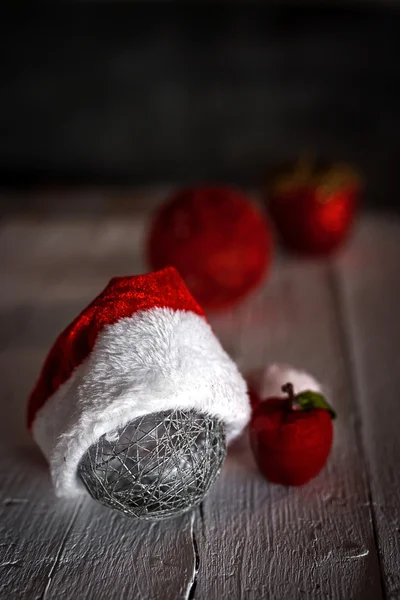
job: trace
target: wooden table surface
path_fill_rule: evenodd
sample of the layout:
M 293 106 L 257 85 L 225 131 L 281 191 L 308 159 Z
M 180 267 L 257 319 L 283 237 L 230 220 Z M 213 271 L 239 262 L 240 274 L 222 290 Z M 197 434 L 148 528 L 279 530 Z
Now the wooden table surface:
M 0 224 L 1 287 L 0 314 L 1 323 L 0 374 L 2 416 L 0 422 L 0 599 L 178 600 L 295 599 L 311 598 L 376 600 L 400 598 L 400 222 L 392 215 L 364 215 L 349 243 L 330 261 L 302 261 L 278 256 L 266 284 L 237 308 L 210 318 L 218 336 L 245 373 L 279 360 L 310 371 L 330 389 L 332 402 L 337 411 L 334 446 L 328 465 L 314 481 L 297 490 L 269 484 L 257 472 L 245 435 L 232 447 L 221 476 L 202 505 L 191 514 L 159 525 L 136 522 L 95 504 L 90 498 L 73 502 L 55 499 L 44 459 L 24 429 L 25 402 L 48 348 L 61 329 L 100 291 L 112 276 L 146 271 L 142 249 L 151 206 L 159 201 L 157 194 L 129 208 L 129 194 L 108 206 L 104 197 L 75 198 L 69 217 L 44 202 L 25 215 L 11 214 Z M 80 206 L 92 202 L 93 211 L 80 211 Z

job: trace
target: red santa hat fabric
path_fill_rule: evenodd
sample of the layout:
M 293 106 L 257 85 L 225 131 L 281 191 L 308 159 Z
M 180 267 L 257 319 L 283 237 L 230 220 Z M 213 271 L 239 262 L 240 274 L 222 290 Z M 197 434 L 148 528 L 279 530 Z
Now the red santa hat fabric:
M 250 410 L 245 383 L 236 366 L 223 349 L 211 329 L 202 310 L 191 295 L 177 271 L 171 267 L 157 272 L 138 276 L 113 278 L 105 289 L 59 336 L 48 355 L 37 383 L 30 397 L 28 407 L 28 427 L 48 460 L 56 493 L 60 496 L 72 496 L 81 492 L 82 488 L 77 477 L 77 467 L 83 455 L 101 436 L 127 424 L 136 418 L 154 412 L 175 409 L 192 409 L 219 417 L 225 424 L 228 441 L 237 435 L 248 422 Z

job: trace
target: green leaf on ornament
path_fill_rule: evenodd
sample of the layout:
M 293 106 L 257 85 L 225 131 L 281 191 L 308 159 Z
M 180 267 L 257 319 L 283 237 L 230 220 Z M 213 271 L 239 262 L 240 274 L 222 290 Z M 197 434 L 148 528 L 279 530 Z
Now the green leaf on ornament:
M 332 419 L 336 418 L 336 413 L 326 400 L 322 394 L 309 390 L 300 393 L 296 395 L 296 401 L 302 410 L 309 410 L 313 408 L 319 408 L 327 410 L 330 414 Z

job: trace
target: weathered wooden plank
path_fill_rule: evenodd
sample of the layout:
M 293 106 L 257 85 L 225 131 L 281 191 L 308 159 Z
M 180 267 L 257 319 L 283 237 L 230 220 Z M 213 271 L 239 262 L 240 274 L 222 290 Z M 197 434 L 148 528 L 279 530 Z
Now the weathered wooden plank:
M 53 228 L 47 223 L 40 225 L 9 223 L 0 234 L 3 259 L 1 277 L 7 283 L 6 292 L 1 299 L 0 385 L 2 404 L 6 408 L 0 423 L 0 475 L 1 479 L 0 510 L 1 535 L 0 552 L 0 597 L 10 599 L 67 599 L 158 598 L 175 600 L 188 597 L 193 583 L 196 561 L 192 532 L 194 515 L 187 515 L 179 519 L 158 524 L 137 523 L 95 504 L 90 499 L 74 502 L 56 500 L 52 493 L 46 464 L 24 428 L 26 399 L 46 353 L 57 334 L 105 284 L 124 264 L 131 267 L 127 272 L 134 271 L 133 265 L 140 261 L 134 247 L 131 255 L 120 246 L 128 243 L 135 226 L 101 223 L 88 229 L 85 242 L 85 230 L 78 225 Z M 100 250 L 90 246 L 95 239 L 103 244 Z M 32 269 L 32 256 L 38 261 Z M 82 276 L 73 277 L 76 268 Z M 110 253 L 106 261 L 107 245 Z
M 51 581 L 46 598 L 73 600 L 77 598 L 84 598 L 90 600 L 128 599 L 147 600 L 176 600 L 188 598 L 194 578 L 196 558 L 192 537 L 192 531 L 194 515 L 188 515 L 162 523 L 142 523 L 129 519 L 115 512 L 89 501 L 78 515 L 63 548 L 58 564 Z
M 174 600 L 187 597 L 193 581 L 196 560 L 192 537 L 192 515 L 187 515 L 179 519 L 158 524 L 136 523 L 97 505 L 89 499 L 79 503 L 57 500 L 52 493 L 46 463 L 23 429 L 26 396 L 38 369 L 43 353 L 21 349 L 9 351 L 0 357 L 1 389 L 2 404 L 5 408 L 0 424 L 0 598 L 11 599 L 54 598 L 121 599 L 125 598 Z
M 218 333 L 246 371 L 274 361 L 286 361 L 309 370 L 331 387 L 338 414 L 333 455 L 326 470 L 306 487 L 294 491 L 270 485 L 260 478 L 245 439 L 233 447 L 221 478 L 202 508 L 193 528 L 192 517 L 157 525 L 138 525 L 87 501 L 80 507 L 53 499 L 45 465 L 23 429 L 25 399 L 46 350 L 60 328 L 114 275 L 143 270 L 143 257 L 139 255 L 146 224 L 113 219 L 92 224 L 62 224 L 11 222 L 1 232 L 2 279 L 8 283 L 0 300 L 3 320 L 0 362 L 1 396 L 8 410 L 0 422 L 1 525 L 0 562 L 1 571 L 0 598 L 187 598 L 271 598 L 313 597 L 379 599 L 382 595 L 371 517 L 371 492 L 375 510 L 376 525 L 387 594 L 394 599 L 398 593 L 398 511 L 398 426 L 394 404 L 398 368 L 395 342 L 398 332 L 394 307 L 399 301 L 395 256 L 399 254 L 393 225 L 385 225 L 377 252 L 376 223 L 361 228 L 361 233 L 336 264 L 339 275 L 326 264 L 281 261 L 264 290 L 235 310 L 213 319 Z M 353 393 L 345 332 L 350 332 L 354 347 L 359 403 L 365 427 L 363 433 L 372 472 L 370 487 L 360 443 L 359 416 Z M 377 398 L 390 396 L 390 402 L 378 416 Z M 195 582 L 197 559 L 200 567 Z M 349 319 L 343 329 L 343 315 Z
M 327 467 L 317 478 L 302 488 L 288 489 L 267 483 L 257 471 L 245 436 L 232 450 L 220 479 L 203 505 L 203 519 L 195 528 L 200 560 L 195 600 L 209 600 L 213 598 L 266 598 L 271 599 L 324 598 L 376 600 L 382 597 L 378 559 L 371 522 L 367 476 L 357 429 L 357 411 L 351 387 L 351 381 L 340 329 L 341 325 L 332 292 L 330 266 L 325 263 L 281 261 L 263 290 L 237 310 L 213 320 L 226 345 L 236 356 L 245 371 L 276 361 L 286 362 L 310 371 L 330 388 L 332 401 L 339 415 L 335 425 L 335 438 L 333 452 Z
M 188 597 L 194 577 L 196 559 L 192 538 L 192 516 L 188 515 L 176 520 L 158 524 L 150 524 L 134 522 L 97 505 L 89 499 L 77 502 L 57 500 L 52 493 L 46 465 L 39 452 L 30 442 L 16 443 L 2 429 L 0 472 L 1 483 L 0 506 L 0 598 L 30 600 L 34 598 L 47 599 L 67 599 L 86 598 L 90 600 L 134 598 L 146 600 L 150 598 L 172 600 Z M 2 363 L 0 372 L 3 378 L 10 365 Z M 5 413 L 3 421 L 7 423 L 9 415 Z M 14 422 L 13 433 L 17 434 Z
M 0 232 L 0 254 L 1 276 L 6 285 L 2 286 L 0 306 L 14 308 L 21 304 L 52 306 L 59 302 L 83 302 L 82 307 L 104 288 L 113 276 L 133 274 L 146 271 L 144 245 L 147 229 L 147 218 L 125 218 L 121 217 L 112 219 L 84 220 L 47 219 L 37 223 L 24 219 L 16 218 L 4 224 Z
M 43 597 L 47 584 L 57 564 L 60 551 L 79 510 L 79 506 L 61 501 L 56 502 L 51 490 L 48 472 L 45 461 L 25 430 L 25 403 L 30 386 L 37 373 L 42 356 L 41 352 L 23 349 L 13 352 L 8 349 L 7 354 L 3 351 L 0 356 L 0 379 L 2 414 L 0 424 L 0 598 L 30 600 Z
M 349 252 L 340 257 L 337 262 L 338 294 L 347 318 L 345 325 L 356 373 L 356 386 L 362 426 L 362 435 L 370 470 L 370 485 L 376 531 L 386 598 L 400 598 L 400 407 L 399 400 L 400 378 L 400 273 L 399 269 L 400 251 L 400 220 L 392 217 L 365 219 Z

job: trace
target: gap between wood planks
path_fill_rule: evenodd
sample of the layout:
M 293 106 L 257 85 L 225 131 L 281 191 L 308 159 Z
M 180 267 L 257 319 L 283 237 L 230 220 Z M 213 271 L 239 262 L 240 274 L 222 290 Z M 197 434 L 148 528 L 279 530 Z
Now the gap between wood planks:
M 354 404 L 356 411 L 356 419 L 354 423 L 355 441 L 360 452 L 363 457 L 364 469 L 363 477 L 364 477 L 368 500 L 368 505 L 379 570 L 381 594 L 383 599 L 386 599 L 384 580 L 378 541 L 377 521 L 372 494 L 371 481 L 371 473 L 366 450 L 364 446 L 362 432 L 362 421 L 360 401 L 360 391 L 357 384 L 357 378 L 355 374 L 354 345 L 348 324 L 348 319 L 346 315 L 344 296 L 338 268 L 335 264 L 331 262 L 329 270 L 329 283 L 332 290 L 332 295 L 337 313 L 337 321 L 340 328 L 339 332 L 341 344 L 345 361 L 348 365 L 348 374 L 351 394 L 354 399 Z
M 194 558 L 194 566 L 193 575 L 188 587 L 188 589 L 184 600 L 194 600 L 197 583 L 197 578 L 200 565 L 200 556 L 197 542 L 196 535 L 194 531 L 194 523 L 196 518 L 197 510 L 195 510 L 191 517 L 191 524 L 190 533 L 192 541 L 193 554 Z M 200 516 L 201 517 L 202 511 L 199 510 Z
M 193 576 L 188 588 L 187 593 L 184 600 L 195 600 L 195 595 L 197 584 L 198 578 L 198 574 L 200 567 L 200 554 L 196 536 L 194 529 L 194 525 L 197 518 L 200 522 L 201 526 L 201 530 L 204 531 L 205 526 L 203 502 L 201 502 L 196 510 L 193 512 L 191 522 L 191 534 L 193 550 L 194 560 L 194 567 Z
M 318 316 L 323 318 L 321 341 L 329 346 L 329 350 L 323 356 L 343 363 L 343 372 L 341 378 L 346 385 L 346 395 L 347 415 L 351 420 L 343 430 L 345 448 L 356 456 L 353 466 L 357 466 L 356 486 L 357 496 L 349 505 L 359 512 L 357 521 L 362 539 L 368 539 L 369 545 L 354 549 L 351 544 L 351 555 L 344 551 L 338 554 L 337 560 L 345 562 L 354 561 L 363 563 L 360 558 L 370 555 L 368 563 L 371 567 L 372 574 L 352 566 L 342 570 L 342 576 L 348 575 L 346 586 L 336 585 L 323 587 L 331 593 L 336 589 L 336 594 L 327 597 L 343 598 L 352 596 L 354 581 L 352 577 L 355 572 L 358 577 L 355 583 L 361 583 L 363 592 L 368 598 L 381 599 L 385 597 L 382 588 L 382 570 L 378 560 L 379 555 L 372 520 L 371 496 L 369 489 L 367 458 L 363 452 L 360 425 L 361 409 L 355 401 L 354 380 L 354 369 L 351 363 L 350 340 L 343 336 L 344 321 L 341 312 L 340 298 L 335 283 L 333 265 L 326 264 L 319 267 L 315 274 L 312 271 L 308 282 L 317 282 L 318 302 L 329 302 Z M 245 578 L 243 571 L 235 567 L 229 573 L 222 572 L 221 567 L 228 558 L 232 560 L 236 555 L 236 550 L 244 540 L 237 537 L 235 542 L 225 544 L 221 559 L 221 545 L 217 535 L 221 528 L 221 510 L 214 506 L 211 529 L 206 522 L 208 538 L 204 543 L 202 533 L 197 529 L 197 540 L 200 551 L 200 564 L 196 590 L 192 594 L 192 598 L 200 597 L 208 600 L 212 597 L 224 597 L 224 592 L 231 577 L 230 588 L 234 592 L 230 597 L 266 598 L 270 597 L 295 598 L 307 592 L 321 596 L 323 580 L 316 578 L 317 586 L 312 590 L 300 587 L 296 579 L 290 587 L 285 578 L 288 574 L 279 563 L 274 564 L 280 579 L 277 585 L 264 584 L 262 577 L 255 577 L 253 573 L 247 578 L 246 587 L 242 589 L 242 582 Z M 236 520 L 242 510 L 244 515 L 235 531 L 244 535 L 251 536 L 252 531 L 248 526 L 247 514 L 252 511 L 254 499 L 248 479 L 243 483 L 249 494 L 236 504 Z M 342 578 L 334 576 L 340 569 L 335 567 L 332 551 L 326 543 L 324 549 L 329 550 L 319 565 L 318 558 L 309 553 L 308 574 L 313 579 L 320 566 L 330 564 L 331 568 L 325 568 L 324 573 L 331 575 L 334 584 Z M 283 518 L 270 532 L 267 524 L 257 541 L 265 542 L 272 548 L 275 542 L 272 535 L 282 533 L 281 540 L 285 544 L 285 532 L 281 526 L 286 523 L 287 515 L 283 513 Z M 297 313 L 299 334 L 305 335 L 306 328 L 303 323 L 314 316 L 309 310 Z M 256 559 L 252 566 L 259 571 L 262 565 L 257 563 L 261 553 L 247 552 L 246 556 Z M 295 277 L 294 282 L 301 290 L 302 274 L 301 270 L 290 274 L 291 279 Z M 265 493 L 262 497 L 269 502 L 275 497 L 279 500 L 279 496 L 271 491 L 271 494 Z M 229 484 L 228 475 L 225 481 L 228 485 L 227 494 L 236 494 L 234 487 Z M 221 489 L 213 496 L 220 501 L 224 499 L 225 493 Z M 297 519 L 299 514 L 312 515 L 307 510 L 302 513 L 294 509 L 291 516 Z M 290 559 L 291 548 L 287 545 L 283 547 L 285 557 Z M 283 278 L 275 296 L 280 298 Z M 344 491 L 347 495 L 354 488 L 345 485 Z M 360 503 L 356 500 L 361 500 L 366 509 L 361 510 L 362 518 L 360 517 Z M 266 576 L 272 581 L 271 570 L 265 569 Z M 304 528 L 302 523 L 298 523 L 299 530 L 304 530 L 308 524 L 306 520 Z M 210 518 L 206 499 L 205 507 L 206 517 Z M 348 513 L 345 523 L 351 525 L 351 517 Z M 247 546 L 252 546 L 252 537 L 247 537 Z M 347 534 L 342 525 L 338 530 L 343 535 Z M 298 537 L 305 543 L 308 536 L 302 535 Z M 265 309 L 263 299 L 259 307 L 260 311 Z M 301 350 L 301 342 L 296 350 L 299 357 Z M 353 416 L 356 416 L 357 429 L 353 424 Z M 311 365 L 318 366 L 318 361 L 310 361 Z M 331 509 L 329 518 L 336 518 Z M 281 314 L 281 320 L 286 319 L 287 315 Z M 347 478 L 353 475 L 347 469 Z M 257 352 L 262 351 L 264 347 L 257 347 Z M 320 508 L 320 503 L 316 502 L 316 508 Z M 299 301 L 305 298 L 300 294 Z M 275 348 L 273 339 L 271 348 Z M 241 314 L 240 322 L 244 322 Z M 299 547 L 299 555 L 303 549 Z M 341 594 L 345 588 L 347 593 Z M 314 310 L 320 305 L 315 304 Z M 253 489 L 257 489 L 256 482 Z M 231 526 L 235 524 L 233 519 Z

